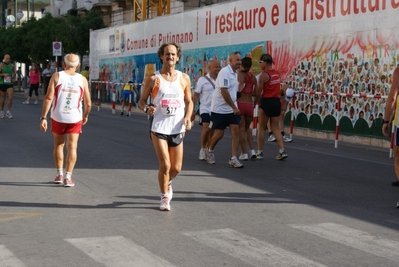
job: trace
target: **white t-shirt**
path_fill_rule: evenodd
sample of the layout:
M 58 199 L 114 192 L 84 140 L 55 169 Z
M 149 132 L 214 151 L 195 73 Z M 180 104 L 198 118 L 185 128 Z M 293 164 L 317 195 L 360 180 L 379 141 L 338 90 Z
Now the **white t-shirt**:
M 200 114 L 207 113 L 211 114 L 210 113 L 211 109 L 212 96 L 214 91 L 214 86 L 204 77 L 200 77 L 197 83 L 197 85 L 195 91 L 196 93 L 200 94 L 200 99 L 199 97 L 200 105 Z M 206 76 L 215 84 L 216 82 L 214 79 L 207 74 Z
M 59 74 L 58 82 L 55 87 L 54 98 L 51 109 L 51 118 L 56 121 L 62 123 L 76 123 L 82 120 L 83 115 L 82 110 L 82 103 L 84 92 L 83 80 L 84 78 L 81 74 L 77 73 L 73 76 L 69 75 L 62 70 Z
M 236 102 L 238 87 L 239 83 L 237 77 L 237 73 L 233 71 L 230 64 L 221 69 L 216 80 L 215 86 L 215 90 L 212 97 L 211 112 L 222 114 L 228 114 L 233 113 L 233 109 L 226 103 L 221 93 L 221 90 L 228 90 L 231 98 L 236 107 L 238 102 Z

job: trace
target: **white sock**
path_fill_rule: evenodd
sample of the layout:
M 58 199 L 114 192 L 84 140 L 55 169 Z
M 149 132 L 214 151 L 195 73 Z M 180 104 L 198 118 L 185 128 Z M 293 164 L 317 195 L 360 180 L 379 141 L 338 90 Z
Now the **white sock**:
M 285 151 L 284 147 L 283 149 L 279 149 L 279 153 L 281 153 L 285 152 Z
M 66 172 L 66 174 L 65 178 L 67 179 L 71 179 L 72 175 L 72 172 Z
M 63 169 L 61 168 L 62 169 L 57 169 L 57 176 L 60 175 L 62 176 L 63 174 Z

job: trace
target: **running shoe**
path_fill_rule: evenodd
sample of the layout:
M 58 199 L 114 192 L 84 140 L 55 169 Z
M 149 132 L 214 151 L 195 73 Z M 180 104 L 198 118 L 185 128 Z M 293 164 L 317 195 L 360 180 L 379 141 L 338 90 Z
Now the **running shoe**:
M 1 111 L 0 114 L 0 118 L 3 119 L 5 118 L 3 111 Z
M 269 142 L 275 142 L 276 140 L 275 136 L 273 135 L 275 134 L 271 134 L 270 136 L 269 134 L 268 141 Z
M 29 103 L 29 101 L 27 100 L 22 103 L 28 105 Z
M 171 207 L 170 206 L 170 198 L 168 194 L 163 196 L 161 194 L 160 206 L 160 210 L 163 211 L 170 211 Z
M 199 153 L 199 155 L 198 159 L 201 160 L 206 160 L 207 159 L 206 154 L 206 149 L 201 149 Z
M 171 201 L 173 197 L 173 193 L 172 184 L 171 180 L 168 184 L 168 189 L 169 201 Z
M 38 101 L 35 101 L 34 104 L 37 105 L 38 103 Z
M 242 168 L 245 166 L 241 163 L 240 162 L 236 157 L 234 159 L 230 159 L 228 163 L 228 166 L 234 168 Z
M 391 185 L 395 187 L 399 187 L 399 181 L 395 181 L 394 183 L 393 181 Z
M 208 149 L 206 152 L 207 156 L 207 160 L 208 164 L 215 164 L 215 156 L 214 151 L 210 152 Z
M 6 117 L 10 119 L 14 118 L 13 117 L 10 111 L 7 111 L 6 113 Z
M 256 159 L 256 154 L 255 150 L 250 150 L 249 155 L 250 159 Z
M 71 179 L 73 178 L 67 179 L 65 177 L 64 182 L 64 187 L 71 187 L 75 186 L 75 184 L 73 180 Z
M 292 139 L 292 138 L 287 137 L 289 136 L 284 135 L 283 137 L 283 141 L 287 143 L 290 142 L 294 141 Z
M 248 155 L 247 153 L 241 153 L 240 157 L 239 155 L 239 160 L 248 161 L 249 160 Z
M 63 184 L 64 183 L 64 179 L 62 175 L 57 175 L 54 180 L 54 183 L 57 184 Z
M 124 111 L 121 111 L 120 115 L 124 115 Z
M 263 152 L 260 152 L 256 154 L 256 159 L 263 159 L 264 157 L 263 156 Z
M 278 154 L 276 157 L 277 160 L 283 160 L 288 157 L 287 153 L 285 151 L 283 152 Z

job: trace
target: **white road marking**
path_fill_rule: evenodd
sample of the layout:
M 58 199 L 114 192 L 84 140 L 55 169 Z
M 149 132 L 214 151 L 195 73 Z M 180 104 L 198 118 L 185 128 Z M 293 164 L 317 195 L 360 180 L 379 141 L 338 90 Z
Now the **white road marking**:
M 120 267 L 129 267 L 133 266 L 138 267 L 173 267 L 174 265 L 157 256 L 143 247 L 138 245 L 122 236 L 112 236 L 110 237 L 80 238 L 68 239 L 65 240 L 82 251 L 94 260 L 106 266 L 113 267 L 117 266 Z
M 255 266 L 266 266 L 303 267 L 324 267 L 326 266 L 297 254 L 249 236 L 242 234 L 231 229 L 220 229 L 216 230 L 189 232 L 183 234 L 190 237 L 202 244 L 206 245 L 212 248 L 223 252 L 248 264 Z
M 308 225 L 291 225 L 291 227 L 302 230 L 304 231 L 335 242 L 381 257 L 399 262 L 399 255 L 398 251 L 399 247 L 399 242 L 392 240 L 378 237 L 362 231 L 337 224 L 331 223 L 320 223 L 322 224 Z
M 0 245 L 0 266 L 5 267 L 26 267 L 26 265 L 21 261 L 14 256 L 14 254 L 3 245 Z

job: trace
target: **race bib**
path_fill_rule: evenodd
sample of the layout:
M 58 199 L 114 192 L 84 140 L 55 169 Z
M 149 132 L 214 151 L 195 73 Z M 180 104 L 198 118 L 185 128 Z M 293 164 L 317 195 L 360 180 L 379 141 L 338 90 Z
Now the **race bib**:
M 5 76 L 4 78 L 4 82 L 7 83 L 11 83 L 12 81 L 11 80 L 11 76 Z
M 171 98 L 166 98 L 161 100 L 161 110 L 163 115 L 168 115 L 173 116 L 179 113 L 179 112 L 182 107 L 180 100 Z

